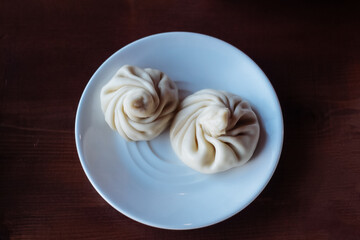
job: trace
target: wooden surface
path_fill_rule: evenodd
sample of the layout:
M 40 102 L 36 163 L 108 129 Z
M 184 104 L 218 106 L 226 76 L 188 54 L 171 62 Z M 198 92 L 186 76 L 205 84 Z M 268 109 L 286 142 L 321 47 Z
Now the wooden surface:
M 94 1 L 15 0 L 1 2 L 0 7 L 0 239 L 249 239 L 360 239 L 360 34 L 359 7 L 353 4 L 317 4 L 258 3 L 231 1 L 168 1 L 154 0 L 148 1 L 132 0 Z M 151 34 L 175 30 L 199 32 L 223 39 L 244 51 L 262 68 L 272 82 L 281 102 L 285 124 L 285 138 L 283 152 L 277 169 L 270 183 L 259 197 L 243 211 L 228 220 L 206 228 L 188 231 L 173 231 L 157 229 L 135 222 L 115 210 L 104 201 L 94 189 L 84 174 L 77 155 L 74 138 L 74 122 L 78 101 L 86 84 L 99 65 L 114 52 L 132 41 Z

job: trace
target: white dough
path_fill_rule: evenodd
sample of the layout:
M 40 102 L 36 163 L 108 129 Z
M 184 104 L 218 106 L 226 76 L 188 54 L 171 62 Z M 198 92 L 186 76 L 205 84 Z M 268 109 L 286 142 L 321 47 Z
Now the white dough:
M 117 131 L 124 138 L 129 141 L 151 140 L 160 134 L 169 124 L 174 115 L 179 102 L 178 97 L 178 89 L 174 82 L 166 75 L 159 70 L 148 68 L 142 69 L 138 67 L 128 65 L 124 65 L 117 72 L 109 82 L 102 88 L 100 96 L 102 110 L 105 116 L 105 120 L 112 129 Z
M 251 108 L 248 102 L 244 101 L 240 97 L 227 92 L 208 89 L 204 89 L 193 94 L 185 98 L 181 103 L 178 111 L 173 121 L 170 131 L 170 137 L 172 146 L 175 152 L 182 161 L 191 168 L 203 173 L 214 173 L 224 171 L 244 164 L 250 159 L 254 152 L 259 138 L 260 129 L 257 117 Z

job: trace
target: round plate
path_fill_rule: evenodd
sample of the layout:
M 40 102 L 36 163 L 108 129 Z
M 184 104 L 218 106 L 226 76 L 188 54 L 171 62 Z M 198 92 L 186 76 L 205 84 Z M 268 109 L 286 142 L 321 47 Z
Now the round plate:
M 77 149 L 82 166 L 88 178 L 96 190 L 111 206 L 132 219 L 151 226 L 168 229 L 190 229 L 204 227 L 224 220 L 241 211 L 257 197 L 269 181 L 277 165 L 281 153 L 283 138 L 283 123 L 281 109 L 275 92 L 266 76 L 256 64 L 240 50 L 218 39 L 200 34 L 184 32 L 172 32 L 153 35 L 136 41 L 121 49 L 104 62 L 91 78 L 84 91 L 78 106 L 75 125 L 75 134 Z M 176 156 L 171 147 L 168 129 L 152 141 L 127 142 L 107 125 L 100 107 L 100 90 L 111 78 L 119 68 L 125 64 L 158 69 L 166 73 L 179 87 L 182 96 L 206 88 L 224 90 L 241 96 L 249 101 L 259 118 L 261 130 L 259 143 L 252 159 L 245 165 L 225 172 L 209 175 L 199 173 L 184 165 Z

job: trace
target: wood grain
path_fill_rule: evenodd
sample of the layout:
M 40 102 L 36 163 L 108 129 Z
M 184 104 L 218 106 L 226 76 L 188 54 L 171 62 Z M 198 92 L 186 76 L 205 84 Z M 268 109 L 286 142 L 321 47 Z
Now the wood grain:
M 2 1 L 0 9 L 0 239 L 291 239 L 360 239 L 360 30 L 359 6 L 350 3 L 334 4 L 259 3 L 230 1 L 166 1 L 156 0 L 90 1 L 17 0 Z M 283 151 L 278 168 L 273 178 L 262 194 L 246 209 L 226 221 L 206 228 L 188 231 L 167 231 L 146 226 L 129 219 L 112 208 L 99 196 L 85 176 L 77 156 L 74 138 L 74 120 L 78 101 L 87 82 L 101 63 L 118 49 L 139 38 L 152 34 L 167 31 L 188 31 L 204 33 L 227 41 L 245 52 L 264 70 L 278 94 L 283 110 L 285 125 L 285 138 Z

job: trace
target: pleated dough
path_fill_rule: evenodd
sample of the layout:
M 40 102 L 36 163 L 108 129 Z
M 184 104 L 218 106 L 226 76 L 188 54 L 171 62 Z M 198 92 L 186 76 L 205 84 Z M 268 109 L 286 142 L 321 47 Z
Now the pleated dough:
M 245 164 L 251 157 L 255 150 L 259 137 L 260 128 L 257 117 L 251 108 L 248 102 L 244 101 L 240 97 L 227 92 L 208 89 L 204 89 L 193 94 L 185 98 L 181 103 L 171 126 L 170 133 L 170 138 L 173 149 L 180 159 L 188 166 L 202 173 L 215 173 L 227 170 L 231 168 Z
M 109 82 L 102 88 L 100 96 L 102 110 L 105 116 L 105 120 L 112 129 L 117 131 L 124 138 L 129 141 L 151 140 L 160 134 L 169 124 L 174 115 L 179 102 L 178 97 L 178 89 L 174 82 L 166 75 L 159 70 L 148 68 L 143 69 L 134 66 L 126 65 L 121 67 Z

